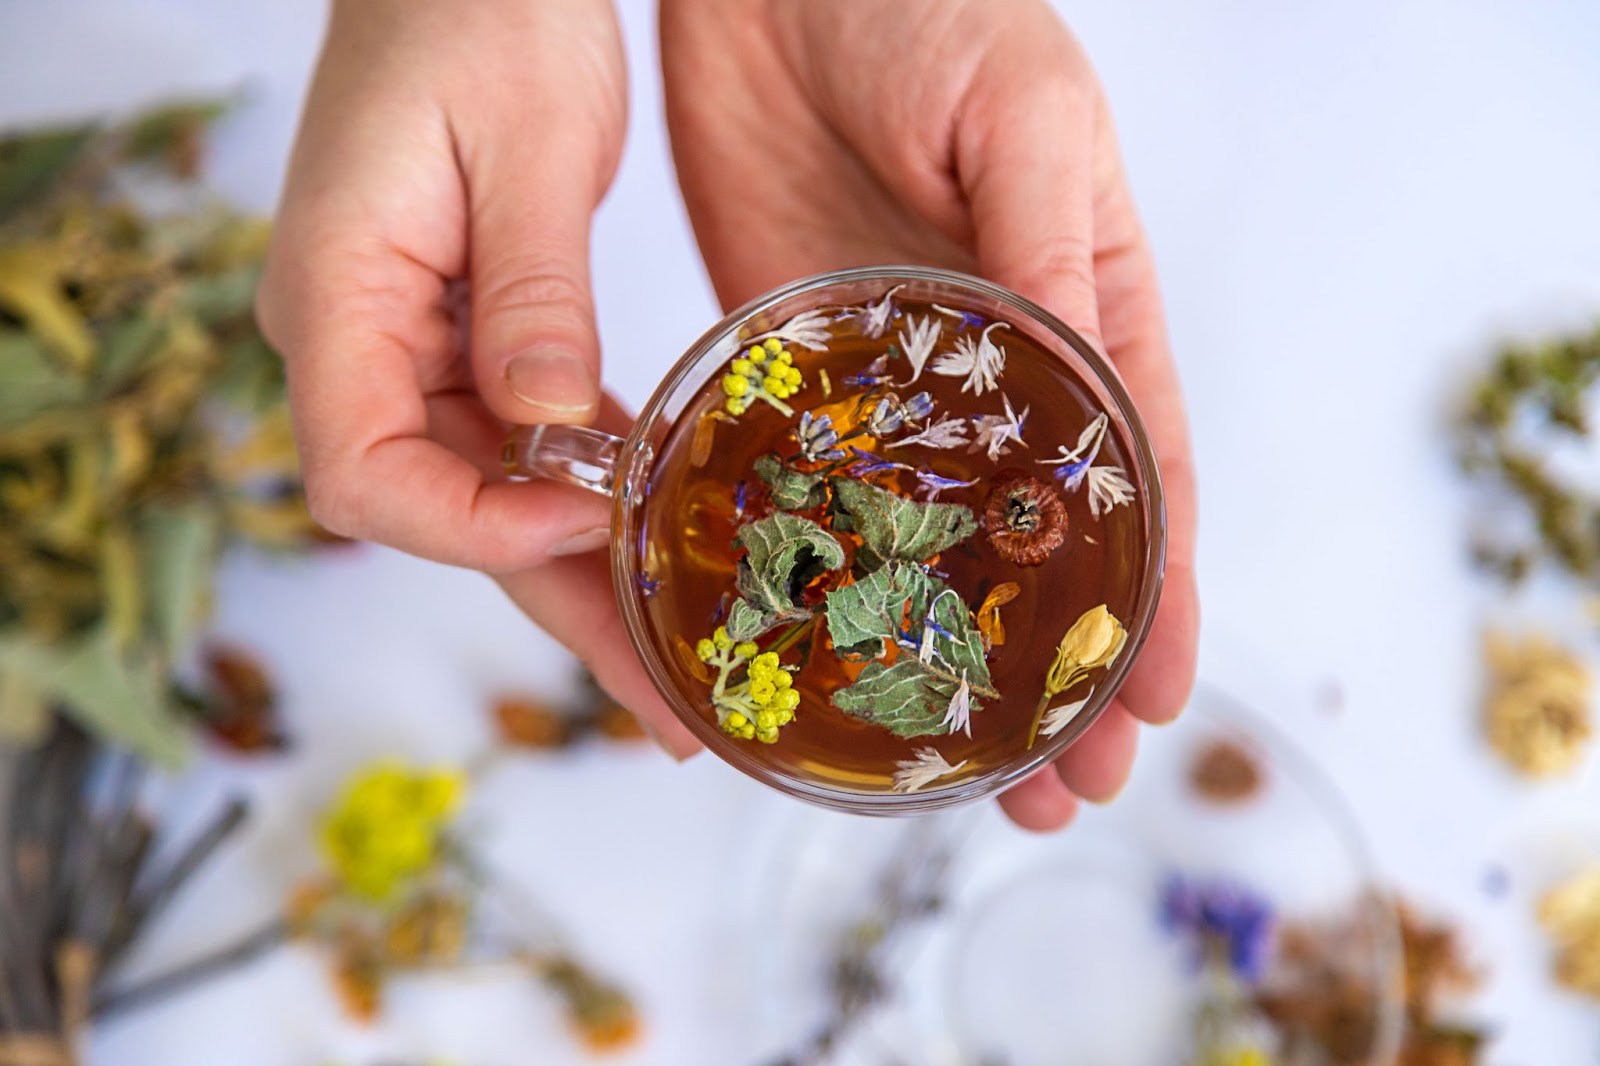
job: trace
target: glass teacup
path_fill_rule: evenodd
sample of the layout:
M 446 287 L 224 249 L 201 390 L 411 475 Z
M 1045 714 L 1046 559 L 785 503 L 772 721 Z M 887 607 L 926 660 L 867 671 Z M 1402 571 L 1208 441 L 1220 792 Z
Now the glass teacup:
M 1166 524 L 1159 475 L 1146 431 L 1113 368 L 1071 328 L 1028 300 L 975 277 L 918 266 L 832 272 L 795 282 L 732 312 L 699 340 L 666 375 L 625 439 L 578 426 L 523 427 L 507 445 L 507 468 L 515 475 L 560 480 L 611 496 L 613 584 L 631 642 L 668 705 L 709 749 L 751 777 L 810 802 L 860 813 L 906 813 L 948 806 L 998 792 L 1054 758 L 1089 728 L 1117 691 L 1148 634 L 1161 589 Z

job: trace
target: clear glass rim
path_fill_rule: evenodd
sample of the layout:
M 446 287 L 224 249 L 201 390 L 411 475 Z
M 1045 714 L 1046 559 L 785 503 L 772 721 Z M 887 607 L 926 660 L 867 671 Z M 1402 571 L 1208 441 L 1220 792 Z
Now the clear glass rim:
M 831 271 L 803 278 L 761 296 L 728 313 L 694 343 L 665 376 L 641 412 L 621 449 L 613 502 L 613 583 L 629 639 L 657 688 L 677 716 L 706 747 L 744 774 L 790 795 L 832 809 L 868 815 L 904 815 L 931 811 L 994 795 L 1050 763 L 1094 724 L 1119 690 L 1136 661 L 1152 627 L 1164 580 L 1166 537 L 1165 502 L 1158 465 L 1146 428 L 1116 370 L 1084 339 L 1057 316 L 1023 296 L 977 277 L 936 267 L 889 265 Z M 992 772 L 943 787 L 908 793 L 868 793 L 836 788 L 791 776 L 731 744 L 668 683 L 671 676 L 651 640 L 637 583 L 638 548 L 628 522 L 632 493 L 642 472 L 632 469 L 637 461 L 654 464 L 653 438 L 669 400 L 730 331 L 763 312 L 810 291 L 833 286 L 873 281 L 887 283 L 924 282 L 968 289 L 1034 321 L 1061 340 L 1083 360 L 1112 401 L 1129 434 L 1146 520 L 1145 554 L 1139 596 L 1132 613 L 1125 648 L 1093 691 L 1089 701 L 1066 728 L 1012 763 Z

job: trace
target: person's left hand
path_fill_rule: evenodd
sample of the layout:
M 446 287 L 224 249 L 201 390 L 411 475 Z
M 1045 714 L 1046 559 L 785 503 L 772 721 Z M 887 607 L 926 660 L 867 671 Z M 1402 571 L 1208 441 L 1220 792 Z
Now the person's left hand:
M 1042 303 L 1110 356 L 1147 424 L 1160 465 L 1168 510 L 1167 568 L 1162 603 L 1136 668 L 1107 712 L 1054 765 L 1012 788 L 999 802 L 1018 824 L 1039 830 L 1065 825 L 1082 799 L 1107 801 L 1123 786 L 1134 758 L 1139 721 L 1166 722 L 1181 710 L 1193 682 L 1199 620 L 1194 570 L 1195 492 L 1183 404 L 1168 347 L 1152 260 L 1124 177 L 1109 112 L 1097 78 L 1074 38 L 1042 0 L 662 0 L 661 35 L 668 119 L 681 189 L 720 302 L 730 307 L 803 275 L 853 266 L 922 262 L 980 274 Z

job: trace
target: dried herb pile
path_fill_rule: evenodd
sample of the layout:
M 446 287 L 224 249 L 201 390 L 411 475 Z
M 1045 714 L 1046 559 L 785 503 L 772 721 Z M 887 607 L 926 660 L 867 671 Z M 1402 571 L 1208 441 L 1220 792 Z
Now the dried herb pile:
M 217 108 L 198 104 L 161 109 L 122 126 L 81 125 L 0 139 L 0 733 L 14 741 L 39 741 L 48 731 L 52 711 L 68 713 L 99 737 L 166 764 L 181 756 L 189 708 L 172 682 L 172 669 L 208 612 L 212 573 L 220 549 L 236 539 L 276 549 L 302 546 L 318 537 L 303 504 L 279 364 L 253 325 L 252 300 L 268 230 L 214 202 L 194 178 L 202 134 Z M 147 205 L 178 204 L 172 212 Z

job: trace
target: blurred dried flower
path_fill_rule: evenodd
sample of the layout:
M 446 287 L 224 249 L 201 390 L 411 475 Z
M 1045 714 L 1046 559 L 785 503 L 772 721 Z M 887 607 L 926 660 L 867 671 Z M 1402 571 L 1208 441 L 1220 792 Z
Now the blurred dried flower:
M 1546 894 L 1538 908 L 1539 921 L 1557 948 L 1555 971 L 1558 982 L 1580 994 L 1600 1002 L 1600 865 L 1594 865 L 1568 879 Z
M 1225 804 L 1241 803 L 1250 799 L 1259 792 L 1262 781 L 1261 771 L 1253 755 L 1237 744 L 1227 740 L 1219 739 L 1201 749 L 1190 764 L 1188 781 L 1195 792 L 1203 798 L 1214 803 Z
M 1491 673 L 1486 701 L 1487 732 L 1491 746 L 1521 773 L 1534 777 L 1547 777 L 1571 770 L 1581 759 L 1593 732 L 1591 707 L 1592 679 L 1581 659 L 1540 636 L 1515 641 L 1493 631 L 1485 638 L 1485 655 Z

